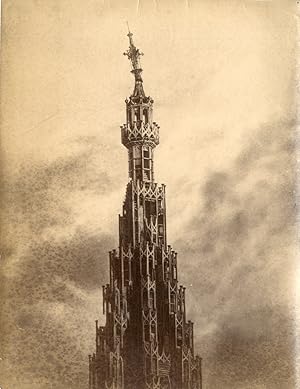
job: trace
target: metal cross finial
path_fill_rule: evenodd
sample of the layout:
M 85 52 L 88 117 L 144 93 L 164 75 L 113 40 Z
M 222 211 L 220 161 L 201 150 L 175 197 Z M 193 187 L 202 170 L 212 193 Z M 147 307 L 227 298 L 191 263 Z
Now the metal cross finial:
M 134 35 L 130 32 L 128 21 L 127 23 L 128 28 L 128 32 L 127 36 L 129 37 L 129 48 L 126 52 L 122 53 L 127 56 L 131 61 L 133 69 L 134 70 L 139 70 L 141 69 L 139 61 L 140 56 L 144 55 L 143 54 L 139 49 L 135 47 L 132 37 Z

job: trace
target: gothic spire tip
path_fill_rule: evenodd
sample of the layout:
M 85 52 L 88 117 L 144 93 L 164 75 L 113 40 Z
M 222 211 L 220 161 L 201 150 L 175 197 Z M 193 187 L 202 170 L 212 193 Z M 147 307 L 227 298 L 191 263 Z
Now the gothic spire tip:
M 128 21 L 127 23 L 128 28 L 128 32 L 127 36 L 129 37 L 129 48 L 126 52 L 122 53 L 127 56 L 131 61 L 133 70 L 133 72 L 137 70 L 141 71 L 140 63 L 139 58 L 144 55 L 134 44 L 132 37 L 133 35 L 129 28 Z
M 143 81 L 141 76 L 142 70 L 142 69 L 140 65 L 140 57 L 144 55 L 134 44 L 132 36 L 133 36 L 132 32 L 130 30 L 128 22 L 127 21 L 128 32 L 127 36 L 129 37 L 129 49 L 125 52 L 122 54 L 126 55 L 131 62 L 132 68 L 131 72 L 134 74 L 135 78 L 135 88 L 134 95 L 144 95 L 142 84 Z

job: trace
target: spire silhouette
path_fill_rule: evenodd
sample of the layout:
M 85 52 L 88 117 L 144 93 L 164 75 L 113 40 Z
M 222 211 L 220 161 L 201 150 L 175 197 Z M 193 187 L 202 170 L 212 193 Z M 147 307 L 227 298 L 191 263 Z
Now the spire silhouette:
M 143 96 L 144 98 L 145 94 L 143 88 L 143 80 L 141 74 L 143 70 L 142 69 L 140 63 L 140 57 L 144 55 L 135 45 L 133 41 L 133 35 L 130 30 L 129 26 L 127 21 L 128 30 L 128 34 L 127 35 L 129 39 L 129 47 L 127 51 L 122 54 L 126 55 L 131 62 L 132 68 L 131 72 L 134 74 L 135 80 L 135 86 L 133 94 L 133 96 Z

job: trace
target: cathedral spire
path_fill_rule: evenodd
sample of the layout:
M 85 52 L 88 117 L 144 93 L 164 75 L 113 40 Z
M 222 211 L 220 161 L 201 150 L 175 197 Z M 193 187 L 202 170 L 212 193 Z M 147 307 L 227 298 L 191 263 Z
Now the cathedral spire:
M 132 36 L 134 36 L 133 35 L 129 29 L 129 25 L 128 27 L 128 33 L 127 35 L 129 39 L 129 49 L 125 52 L 122 54 L 126 55 L 131 62 L 132 66 L 132 68 L 131 72 L 134 74 L 135 78 L 135 86 L 133 94 L 133 96 L 140 96 L 145 97 L 145 94 L 143 88 L 143 81 L 141 76 L 142 70 L 141 66 L 140 65 L 140 57 L 144 55 L 134 44 Z
M 129 48 L 126 53 L 132 64 L 132 72 L 135 78 L 135 86 L 133 94 L 126 100 L 126 123 L 121 126 L 121 141 L 128 151 L 129 178 L 121 215 L 119 215 L 119 248 L 109 252 L 109 282 L 103 286 L 103 310 L 106 317 L 105 325 L 99 326 L 96 321 L 96 351 L 89 359 L 89 389 L 202 389 L 201 366 L 201 359 L 194 354 L 193 331 L 193 323 L 186 320 L 185 288 L 178 283 L 177 254 L 167 243 L 166 216 L 166 200 L 165 185 L 156 183 L 154 179 L 154 149 L 159 143 L 159 126 L 153 119 L 153 101 L 151 97 L 144 94 L 139 59 L 142 54 L 134 45 L 131 32 L 129 30 Z

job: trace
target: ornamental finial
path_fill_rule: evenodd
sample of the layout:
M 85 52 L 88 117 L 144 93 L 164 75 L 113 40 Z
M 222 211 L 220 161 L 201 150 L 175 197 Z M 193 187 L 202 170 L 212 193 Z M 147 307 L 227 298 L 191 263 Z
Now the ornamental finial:
M 144 55 L 139 49 L 135 47 L 132 37 L 133 35 L 130 30 L 129 27 L 128 23 L 127 21 L 128 32 L 127 36 L 129 37 L 129 48 L 126 52 L 122 53 L 127 56 L 131 61 L 132 65 L 132 71 L 134 74 L 139 73 L 143 72 L 142 71 L 139 60 L 140 56 Z

